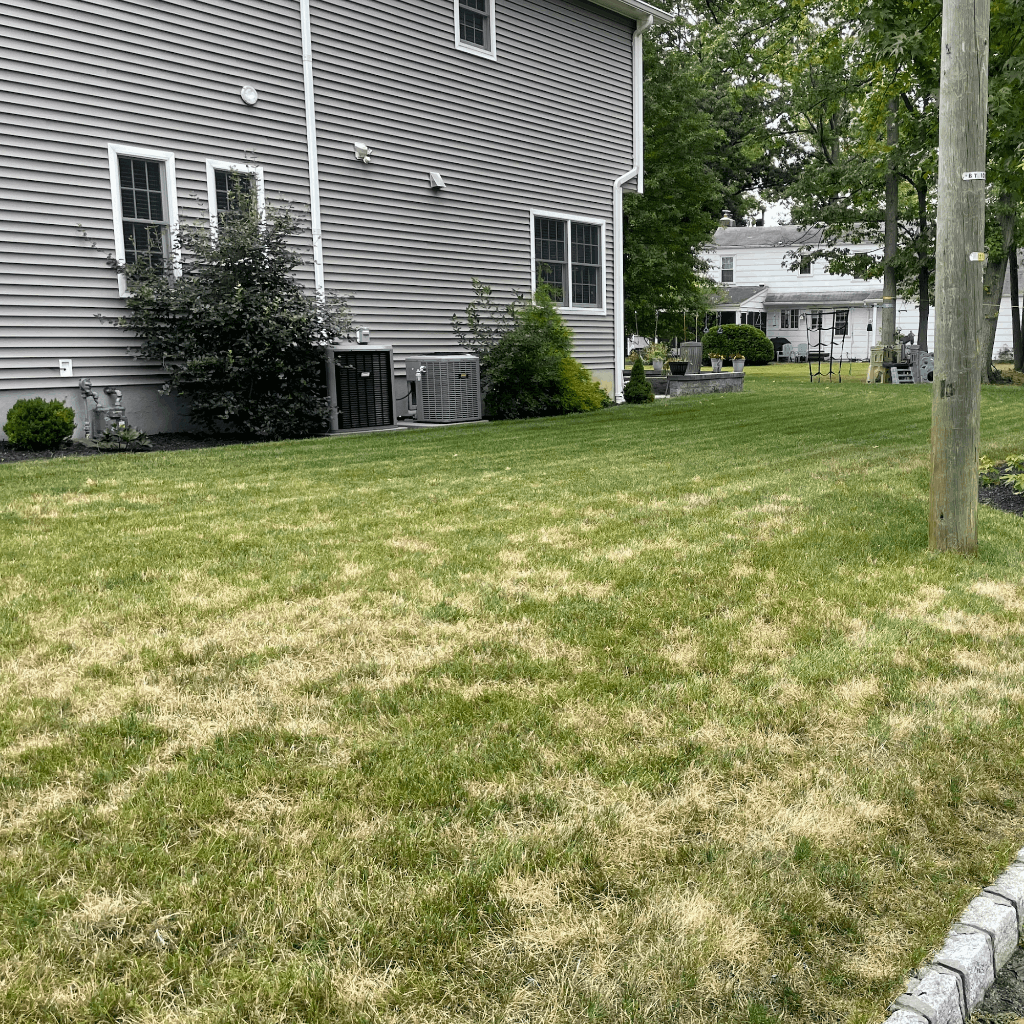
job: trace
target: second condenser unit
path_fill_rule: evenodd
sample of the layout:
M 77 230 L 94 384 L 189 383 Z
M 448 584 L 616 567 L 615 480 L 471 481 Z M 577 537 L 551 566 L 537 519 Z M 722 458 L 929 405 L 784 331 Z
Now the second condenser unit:
M 416 418 L 418 422 L 447 423 L 481 420 L 481 383 L 479 358 L 466 354 L 432 354 L 421 356 L 409 356 L 406 360 L 406 378 L 416 384 Z

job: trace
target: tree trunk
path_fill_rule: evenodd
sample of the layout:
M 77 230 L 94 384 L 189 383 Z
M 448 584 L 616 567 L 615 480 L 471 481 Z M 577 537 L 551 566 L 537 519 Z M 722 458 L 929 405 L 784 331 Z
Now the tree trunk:
M 899 142 L 899 130 L 896 116 L 898 109 L 898 100 L 894 98 L 888 103 L 887 130 L 887 143 L 890 148 L 885 179 L 885 201 L 883 297 L 876 341 L 877 345 L 894 345 L 896 338 L 896 276 L 895 261 L 898 243 L 898 179 L 895 172 L 893 151 Z
M 1010 252 L 1012 247 L 1016 221 L 1016 206 L 1008 195 L 1002 194 L 997 205 L 997 221 L 1001 231 L 1001 252 L 998 258 L 985 261 L 983 295 L 984 311 L 981 350 L 982 355 L 981 376 L 982 384 L 989 381 L 989 370 L 992 364 L 994 343 Z
M 932 550 L 974 553 L 977 549 L 978 471 L 980 432 L 980 339 L 982 324 L 982 263 L 967 257 L 983 251 L 985 235 L 985 185 L 989 27 L 990 0 L 944 0 L 942 12 L 936 267 L 936 338 L 932 412 L 929 546 Z
M 927 182 L 918 182 L 916 186 L 918 198 L 918 239 L 919 253 L 918 290 L 919 319 L 917 345 L 924 351 L 928 351 L 928 329 L 930 309 L 930 273 L 925 251 L 928 227 L 927 208 Z
M 1024 371 L 1024 343 L 1022 339 L 1021 314 L 1020 310 L 1018 253 L 1015 240 L 1010 250 L 1010 259 L 1009 263 L 1010 271 L 1011 307 L 1013 354 L 1013 363 L 1015 371 Z

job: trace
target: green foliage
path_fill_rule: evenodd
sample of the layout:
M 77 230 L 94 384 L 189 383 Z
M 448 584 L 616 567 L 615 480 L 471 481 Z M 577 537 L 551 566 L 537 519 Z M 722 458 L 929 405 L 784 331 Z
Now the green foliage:
M 171 373 L 166 389 L 189 398 L 192 418 L 206 428 L 223 427 L 252 437 L 277 438 L 307 436 L 325 429 L 328 405 L 322 352 L 334 338 L 348 335 L 351 321 L 343 302 L 337 299 L 321 302 L 309 296 L 292 274 L 302 260 L 287 244 L 299 225 L 287 209 L 268 209 L 262 216 L 250 200 L 222 218 L 215 238 L 207 228 L 194 225 L 183 228 L 174 244 L 182 271 L 179 279 L 149 267 L 115 267 L 129 278 L 128 312 L 116 323 L 139 338 L 143 358 L 161 360 Z
M 58 447 L 73 433 L 75 422 L 74 411 L 57 399 L 46 401 L 41 398 L 17 400 L 9 411 L 4 428 L 8 438 L 15 447 L 33 450 L 53 449 Z
M 985 457 L 980 458 L 979 471 L 979 482 L 982 487 L 995 486 L 1001 484 L 1009 486 L 1016 494 L 1024 494 L 1024 455 L 1012 455 L 1001 462 L 997 462 Z
M 766 365 L 774 360 L 774 347 L 763 331 L 750 325 L 725 324 L 709 329 L 704 335 L 702 340 L 706 351 L 717 353 L 732 353 L 734 359 L 738 355 L 744 358 L 749 365 L 754 366 Z
M 572 333 L 561 317 L 547 289 L 539 288 L 531 304 L 517 292 L 512 302 L 502 305 L 494 301 L 492 288 L 473 278 L 475 298 L 467 307 L 465 321 L 453 314 L 452 327 L 461 344 L 480 358 L 486 414 L 493 419 L 515 419 L 595 410 L 609 403 L 607 394 L 584 367 L 572 357 Z
M 104 451 L 139 451 L 152 448 L 152 442 L 146 434 L 125 423 L 107 429 L 99 438 L 90 438 L 82 441 L 82 445 Z
M 653 402 L 654 398 L 653 390 L 646 378 L 642 361 L 638 357 L 634 362 L 631 370 L 630 377 L 623 390 L 623 397 L 626 402 L 632 404 L 641 404 Z

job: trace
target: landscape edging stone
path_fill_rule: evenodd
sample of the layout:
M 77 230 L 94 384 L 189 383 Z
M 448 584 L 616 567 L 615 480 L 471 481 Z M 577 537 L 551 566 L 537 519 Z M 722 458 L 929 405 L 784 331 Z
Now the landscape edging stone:
M 971 901 L 957 922 L 950 928 L 942 948 L 908 983 L 903 993 L 897 997 L 884 1024 L 967 1024 L 971 1014 L 977 1007 L 1016 948 L 1024 928 L 1024 848 L 1017 852 L 1015 861 L 989 886 Z

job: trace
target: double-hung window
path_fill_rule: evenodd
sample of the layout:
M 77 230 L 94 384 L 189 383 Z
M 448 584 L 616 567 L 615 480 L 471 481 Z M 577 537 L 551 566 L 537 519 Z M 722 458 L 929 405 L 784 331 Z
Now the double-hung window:
M 541 285 L 546 285 L 553 299 L 562 310 L 604 313 L 605 272 L 604 267 L 604 221 L 572 218 L 546 213 L 533 213 L 533 242 L 534 290 Z
M 822 310 L 812 310 L 810 313 L 810 332 L 816 332 L 823 329 L 823 315 Z
M 812 271 L 812 262 L 809 257 L 801 259 L 799 266 L 799 275 L 811 275 Z
M 790 308 L 781 310 L 781 329 L 797 329 L 799 322 L 799 308 Z
M 115 258 L 125 266 L 143 265 L 181 273 L 173 256 L 172 242 L 177 228 L 177 207 L 174 159 L 173 153 L 109 144 L 108 149 L 114 222 Z M 127 294 L 127 283 L 123 274 L 118 278 L 122 295 Z
M 495 22 L 493 6 L 496 0 L 453 0 L 455 17 L 456 47 L 491 58 L 496 58 Z
M 722 257 L 721 276 L 722 283 L 734 283 L 734 257 Z
M 849 329 L 849 310 L 836 310 L 834 317 L 834 332 L 836 335 L 847 336 Z
M 211 232 L 216 235 L 219 224 L 234 210 L 254 209 L 260 213 L 264 211 L 264 185 L 262 168 L 256 165 L 244 164 L 215 160 L 206 160 L 207 183 Z

